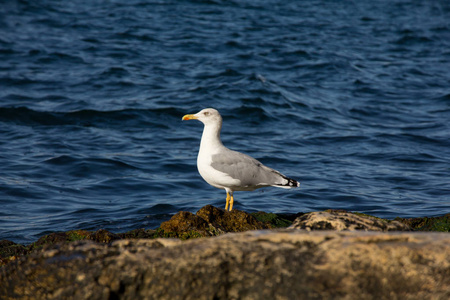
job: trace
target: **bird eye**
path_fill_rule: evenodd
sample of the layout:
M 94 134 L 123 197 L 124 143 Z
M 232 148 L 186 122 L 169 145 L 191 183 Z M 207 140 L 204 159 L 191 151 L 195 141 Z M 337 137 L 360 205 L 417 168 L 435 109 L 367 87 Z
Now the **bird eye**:
M 205 117 L 206 116 L 210 115 L 210 113 L 208 112 L 204 112 Z

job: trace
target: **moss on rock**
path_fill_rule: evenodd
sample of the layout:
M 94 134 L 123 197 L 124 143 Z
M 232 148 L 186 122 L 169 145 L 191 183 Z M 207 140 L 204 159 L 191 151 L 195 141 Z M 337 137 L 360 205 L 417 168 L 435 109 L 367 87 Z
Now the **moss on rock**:
M 258 221 L 255 217 L 248 213 L 238 210 L 234 210 L 230 212 L 210 205 L 207 205 L 199 210 L 195 215 L 189 212 L 180 212 L 175 215 L 169 220 L 162 223 L 159 229 L 158 234 L 159 237 L 173 237 L 183 239 L 188 239 L 202 237 L 217 236 L 224 233 L 231 232 L 241 232 L 250 230 L 267 229 L 272 227 L 268 224 Z
M 293 222 L 287 219 L 283 218 L 276 214 L 272 213 L 268 213 L 260 211 L 260 212 L 251 213 L 251 215 L 257 219 L 259 221 L 263 223 L 268 224 L 273 228 L 285 228 L 290 226 Z
M 142 229 L 137 229 L 122 233 L 117 234 L 120 238 L 125 239 L 144 239 L 155 238 L 155 236 L 156 230 L 148 229 L 144 229 L 140 228 Z
M 243 211 L 237 210 L 228 211 L 208 205 L 200 209 L 196 214 L 198 216 L 214 227 L 224 232 L 241 232 L 250 230 L 267 229 L 271 228 L 271 226 L 262 222 L 258 221 L 255 217 L 250 214 Z
M 446 232 L 450 232 L 450 213 L 443 216 L 435 217 L 410 218 L 401 218 L 397 217 L 395 220 L 406 224 L 416 231 L 431 231 Z

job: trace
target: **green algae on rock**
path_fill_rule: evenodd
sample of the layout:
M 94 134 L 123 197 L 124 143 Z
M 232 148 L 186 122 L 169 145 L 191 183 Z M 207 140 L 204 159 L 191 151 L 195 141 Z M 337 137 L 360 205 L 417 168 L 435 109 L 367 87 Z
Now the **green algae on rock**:
M 398 217 L 394 219 L 405 224 L 406 224 L 416 231 L 433 231 L 446 232 L 450 232 L 450 213 L 443 216 L 435 217 L 410 218 L 403 218 Z
M 285 228 L 290 226 L 290 225 L 294 222 L 285 218 L 281 215 L 273 213 L 268 213 L 260 211 L 260 212 L 251 213 L 251 215 L 261 222 L 269 225 L 273 228 Z
M 141 229 L 136 229 L 123 233 L 119 233 L 117 234 L 120 238 L 125 239 L 148 239 L 158 237 L 154 234 L 156 234 L 156 230 L 149 229 L 145 229 L 139 228 Z
M 227 211 L 210 205 L 206 205 L 197 212 L 196 215 L 202 218 L 209 224 L 221 231 L 226 232 L 242 232 L 252 230 L 267 229 L 271 228 L 271 226 L 262 222 L 258 221 L 255 217 L 248 213 L 243 211 L 237 210 Z
M 28 247 L 6 240 L 1 240 L 0 243 L 0 267 L 3 265 L 20 257 L 27 254 L 29 252 Z
M 166 235 L 167 234 L 171 234 L 170 238 L 171 237 L 176 237 L 180 234 L 196 231 L 199 235 L 204 237 L 207 236 L 212 236 L 208 230 L 208 224 L 205 220 L 198 216 L 194 214 L 189 212 L 181 211 L 174 215 L 170 220 L 166 221 L 161 224 L 159 229 L 164 231 Z
M 266 229 L 271 228 L 271 226 L 259 221 L 249 213 L 237 210 L 228 211 L 208 205 L 199 210 L 195 215 L 189 212 L 180 212 L 175 215 L 169 220 L 161 224 L 160 229 L 163 230 L 165 235 L 169 235 L 171 237 L 177 237 L 185 239 L 200 237 L 216 236 L 229 232 L 241 232 L 251 230 Z

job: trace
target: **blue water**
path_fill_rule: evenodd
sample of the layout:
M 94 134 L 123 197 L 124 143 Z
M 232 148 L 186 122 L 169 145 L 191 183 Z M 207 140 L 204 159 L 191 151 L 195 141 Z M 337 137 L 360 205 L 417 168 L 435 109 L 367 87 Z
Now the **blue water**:
M 116 233 L 138 228 L 154 228 L 180 210 L 194 212 L 206 204 L 225 206 L 225 193 L 206 184 L 196 171 L 196 157 L 203 125 L 197 121 L 181 122 L 181 116 L 208 107 L 218 108 L 224 119 L 222 138 L 226 146 L 253 156 L 264 163 L 301 182 L 301 189 L 292 190 L 271 188 L 235 193 L 235 208 L 246 211 L 287 212 L 306 212 L 332 208 L 363 212 L 385 218 L 433 216 L 450 213 L 450 2 L 401 0 L 371 1 L 250 1 L 177 1 L 5 0 L 0 5 L 0 237 L 26 244 L 49 232 L 77 229 L 97 230 L 101 227 Z

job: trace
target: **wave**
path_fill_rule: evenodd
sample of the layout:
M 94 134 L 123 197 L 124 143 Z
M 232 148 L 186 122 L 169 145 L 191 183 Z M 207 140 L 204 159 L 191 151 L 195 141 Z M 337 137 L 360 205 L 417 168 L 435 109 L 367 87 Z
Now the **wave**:
M 97 127 L 101 128 L 110 127 L 141 127 L 150 126 L 153 128 L 168 128 L 162 123 L 158 121 L 165 117 L 181 117 L 183 113 L 180 109 L 168 107 L 169 108 L 141 109 L 127 109 L 111 111 L 85 110 L 81 110 L 70 112 L 53 112 L 39 111 L 24 107 L 0 107 L 0 122 L 11 123 L 18 125 L 29 126 L 41 125 L 46 126 L 55 126 L 70 125 L 88 127 Z

